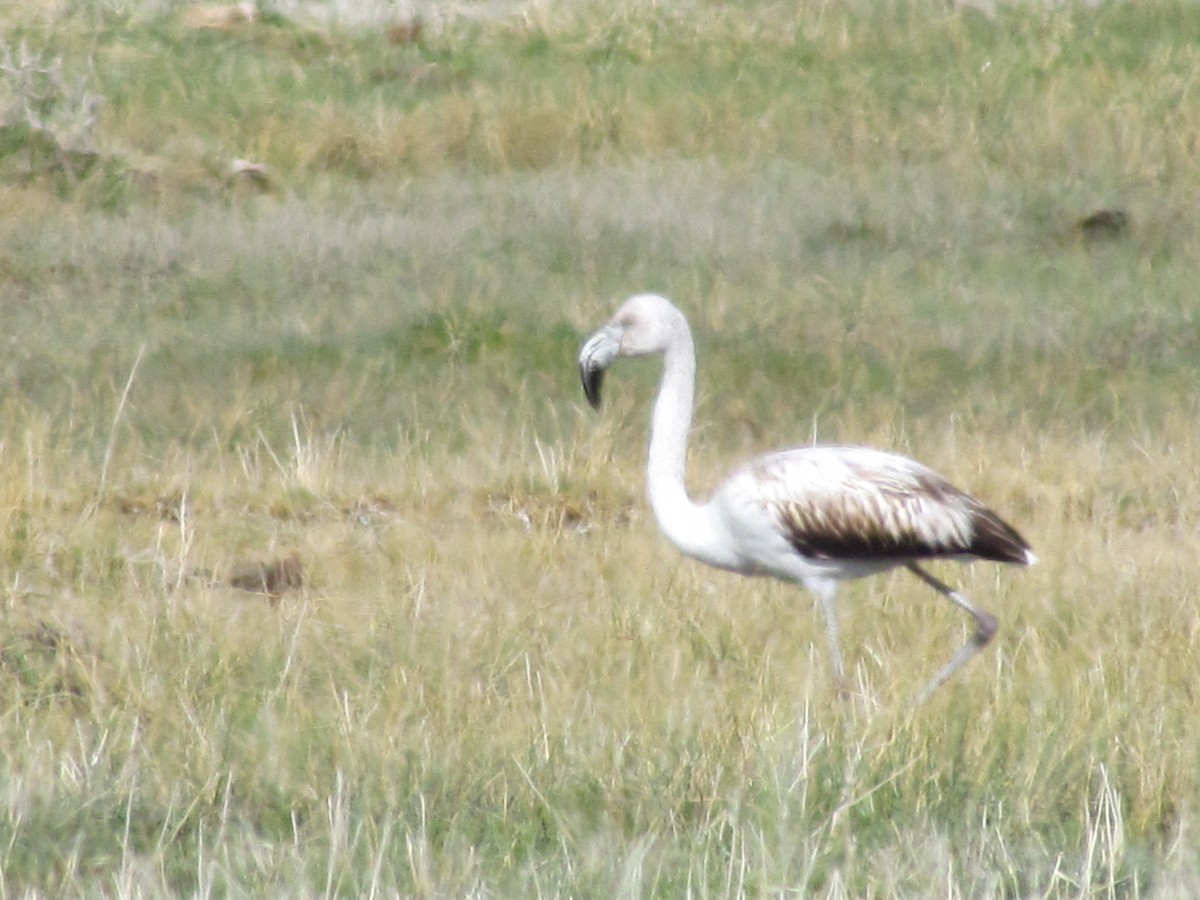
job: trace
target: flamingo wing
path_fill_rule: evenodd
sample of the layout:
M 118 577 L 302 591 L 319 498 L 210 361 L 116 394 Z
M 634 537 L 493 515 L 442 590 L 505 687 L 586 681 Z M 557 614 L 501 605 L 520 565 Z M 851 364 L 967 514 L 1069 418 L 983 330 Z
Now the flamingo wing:
M 738 482 L 752 486 L 756 501 L 770 512 L 783 535 L 798 553 L 811 559 L 854 560 L 879 559 L 909 560 L 934 557 L 969 556 L 1005 562 L 1026 563 L 1032 560 L 1028 545 L 1016 531 L 974 497 L 958 489 L 932 469 L 901 455 L 857 447 L 815 447 L 773 454 L 754 462 L 744 472 L 751 477 Z

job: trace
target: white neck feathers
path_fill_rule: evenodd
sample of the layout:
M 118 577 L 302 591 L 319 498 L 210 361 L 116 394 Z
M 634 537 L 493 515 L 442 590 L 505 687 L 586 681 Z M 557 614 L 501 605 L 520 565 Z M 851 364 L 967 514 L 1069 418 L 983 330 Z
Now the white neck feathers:
M 732 569 L 737 564 L 729 555 L 728 542 L 721 539 L 719 525 L 708 506 L 695 504 L 687 494 L 685 479 L 687 443 L 693 410 L 696 367 L 694 343 L 686 321 L 680 316 L 664 355 L 663 375 L 652 418 L 647 476 L 650 503 L 660 528 L 683 553 L 715 566 Z

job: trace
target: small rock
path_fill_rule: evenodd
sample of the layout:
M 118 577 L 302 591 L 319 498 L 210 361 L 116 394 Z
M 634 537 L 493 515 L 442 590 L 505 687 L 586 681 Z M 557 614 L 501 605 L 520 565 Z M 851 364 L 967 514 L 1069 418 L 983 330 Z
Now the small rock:
M 1120 209 L 1112 209 L 1105 208 L 1096 211 L 1084 217 L 1077 222 L 1076 227 L 1087 238 L 1117 237 L 1127 230 L 1131 223 L 1131 217 L 1127 211 Z
M 280 559 L 268 561 L 245 561 L 235 564 L 230 571 L 229 582 L 232 587 L 248 592 L 266 595 L 274 606 L 283 594 L 300 590 L 304 584 L 304 565 L 298 554 L 293 553 Z
M 423 23 L 418 17 L 408 21 L 394 24 L 388 28 L 387 34 L 390 44 L 403 46 L 415 44 L 420 42 L 423 31 Z

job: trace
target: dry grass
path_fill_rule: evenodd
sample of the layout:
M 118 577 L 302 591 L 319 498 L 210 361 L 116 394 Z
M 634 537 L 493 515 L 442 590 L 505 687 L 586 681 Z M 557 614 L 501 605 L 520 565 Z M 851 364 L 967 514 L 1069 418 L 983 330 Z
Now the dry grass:
M 454 486 L 436 447 L 409 448 L 367 464 L 352 451 L 302 437 L 219 476 L 202 465 L 182 493 L 117 492 L 97 507 L 29 512 L 28 496 L 7 507 L 25 512 L 28 546 L 8 601 L 5 677 L 10 735 L 6 871 L 49 887 L 107 874 L 114 892 L 225 889 L 322 893 L 331 879 L 340 892 L 563 893 L 586 888 L 606 893 L 754 894 L 801 883 L 826 894 L 910 895 L 947 882 L 955 895 L 1151 890 L 1184 897 L 1196 871 L 1186 852 L 1196 753 L 1189 668 L 1200 628 L 1184 587 L 1195 562 L 1195 536 L 1177 525 L 1128 522 L 1106 503 L 1161 491 L 1161 472 L 1113 485 L 1105 473 L 1136 470 L 1144 454 L 1097 440 L 1069 455 L 1049 441 L 1021 448 L 997 435 L 972 440 L 947 459 L 956 470 L 997 451 L 1026 449 L 1032 459 L 973 478 L 1001 505 L 1016 509 L 1047 561 L 1019 578 L 980 570 L 964 583 L 1004 617 L 1003 639 L 958 684 L 914 715 L 904 701 L 962 632 L 957 616 L 914 583 L 888 578 L 846 592 L 846 629 L 859 695 L 839 705 L 830 688 L 819 620 L 799 591 L 704 571 L 669 556 L 635 495 L 573 495 L 567 484 L 633 483 L 638 465 L 604 439 L 602 453 L 619 455 L 616 472 L 594 471 L 593 447 L 552 442 L 562 455 L 548 472 L 544 447 L 517 445 L 506 460 Z M 244 553 L 288 547 L 314 571 L 312 583 L 274 606 L 204 577 Z M 52 850 L 52 828 L 78 835 L 72 855 Z M 435 490 L 414 476 L 424 467 L 444 477 Z M 28 467 L 3 482 L 30 485 Z
M 0 896 L 81 896 L 1193 896 L 1200 887 L 1195 850 L 1200 738 L 1193 713 L 1200 619 L 1194 599 L 1199 509 L 1194 290 L 1195 110 L 1187 98 L 1200 20 L 1189 6 L 933 11 L 906 2 L 881 8 L 526 9 L 523 17 L 429 19 L 418 43 L 396 46 L 374 31 L 297 23 L 271 10 L 236 35 L 188 34 L 169 10 L 47 6 L 10 37 L 62 48 L 64 72 L 105 96 L 96 170 L 74 179 L 0 168 L 0 303 L 9 337 L 0 381 Z M 910 577 L 880 577 L 844 591 L 844 640 L 857 693 L 834 699 L 820 619 L 799 589 L 712 572 L 680 559 L 659 537 L 642 496 L 643 447 L 655 369 L 631 365 L 614 374 L 604 415 L 583 409 L 573 363 L 580 338 L 628 292 L 664 290 L 686 307 L 698 331 L 702 383 L 691 478 L 698 492 L 748 453 L 813 439 L 862 442 L 911 452 L 984 497 L 1030 537 L 1043 563 L 1030 571 L 941 568 L 1002 619 L 996 645 L 924 708 L 906 702 L 965 633 L 961 616 Z M 270 165 L 268 189 L 247 191 L 226 176 L 232 158 Z M 1076 224 L 1102 208 L 1129 214 L 1120 234 L 1092 240 Z

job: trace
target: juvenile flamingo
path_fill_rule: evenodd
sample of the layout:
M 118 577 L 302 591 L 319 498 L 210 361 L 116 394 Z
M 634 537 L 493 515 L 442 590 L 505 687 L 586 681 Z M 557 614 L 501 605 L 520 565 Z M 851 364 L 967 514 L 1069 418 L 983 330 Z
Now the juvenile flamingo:
M 926 571 L 920 563 L 927 559 L 988 560 L 1030 566 L 1038 560 L 1022 536 L 983 504 L 923 464 L 897 454 L 856 446 L 815 446 L 791 449 L 759 457 L 739 468 L 702 504 L 689 498 L 684 481 L 687 440 L 693 412 L 696 367 L 693 337 L 685 316 L 665 297 L 641 293 L 624 302 L 612 320 L 584 342 L 579 358 L 581 379 L 588 402 L 598 409 L 604 372 L 618 358 L 662 354 L 663 375 L 652 417 L 647 476 L 650 503 L 661 530 L 684 554 L 715 567 L 748 576 L 770 576 L 806 587 L 821 601 L 835 679 L 841 692 L 846 685 L 835 604 L 837 583 L 903 566 L 974 618 L 975 632 L 926 685 L 917 698 L 920 703 L 988 645 L 998 629 L 996 617 Z

